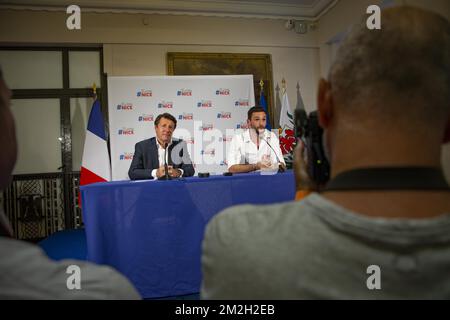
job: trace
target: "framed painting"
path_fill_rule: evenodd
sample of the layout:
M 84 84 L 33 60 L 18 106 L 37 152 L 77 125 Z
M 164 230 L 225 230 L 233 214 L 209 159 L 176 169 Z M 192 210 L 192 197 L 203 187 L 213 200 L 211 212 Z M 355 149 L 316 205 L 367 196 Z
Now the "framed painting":
M 271 123 L 274 128 L 273 118 L 274 120 L 273 95 L 273 78 L 271 56 L 267 54 L 237 53 L 204 53 L 182 52 L 167 52 L 167 75 L 236 75 L 249 74 L 253 75 L 254 82 L 255 102 L 259 105 L 260 91 L 260 81 L 264 81 L 264 91 Z

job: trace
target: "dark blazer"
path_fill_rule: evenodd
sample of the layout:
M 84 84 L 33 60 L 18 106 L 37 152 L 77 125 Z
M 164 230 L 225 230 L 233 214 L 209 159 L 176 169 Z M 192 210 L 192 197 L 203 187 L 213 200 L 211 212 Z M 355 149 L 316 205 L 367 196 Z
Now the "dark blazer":
M 155 137 L 136 143 L 134 155 L 128 174 L 131 180 L 144 179 L 153 179 L 151 173 L 153 169 L 159 169 L 158 150 Z M 167 150 L 168 154 L 168 165 L 171 165 L 175 168 L 183 169 L 183 177 L 194 176 L 195 171 L 187 149 L 187 145 L 185 141 L 173 138 L 172 143 Z

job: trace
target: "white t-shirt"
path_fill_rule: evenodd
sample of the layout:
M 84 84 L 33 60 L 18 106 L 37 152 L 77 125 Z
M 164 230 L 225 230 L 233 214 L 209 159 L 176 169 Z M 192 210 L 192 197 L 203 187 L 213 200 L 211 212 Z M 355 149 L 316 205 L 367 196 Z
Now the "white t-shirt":
M 280 147 L 278 137 L 273 132 L 266 130 L 260 135 L 260 139 L 259 150 L 256 145 L 256 144 L 252 142 L 249 130 L 246 130 L 235 135 L 230 143 L 227 159 L 228 167 L 229 168 L 234 165 L 239 164 L 255 164 L 263 160 L 263 158 L 268 158 L 272 163 L 276 164 L 279 162 L 285 164 L 285 162 Z

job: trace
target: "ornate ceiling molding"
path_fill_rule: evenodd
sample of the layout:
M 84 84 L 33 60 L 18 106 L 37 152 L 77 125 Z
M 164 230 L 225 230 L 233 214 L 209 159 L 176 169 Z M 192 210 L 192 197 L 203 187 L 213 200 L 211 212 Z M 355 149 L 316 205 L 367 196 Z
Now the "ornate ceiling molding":
M 148 14 L 160 14 L 181 15 L 227 17 L 240 17 L 270 19 L 288 19 L 316 21 L 329 10 L 336 5 L 339 0 L 304 0 L 279 2 L 257 1 L 217 0 L 132 0 L 125 1 L 119 0 L 79 0 L 75 1 L 57 0 L 44 0 L 40 1 L 22 0 L 5 0 L 0 6 L 0 9 L 47 11 L 65 11 L 66 7 L 73 4 L 77 4 L 84 12 L 111 13 Z

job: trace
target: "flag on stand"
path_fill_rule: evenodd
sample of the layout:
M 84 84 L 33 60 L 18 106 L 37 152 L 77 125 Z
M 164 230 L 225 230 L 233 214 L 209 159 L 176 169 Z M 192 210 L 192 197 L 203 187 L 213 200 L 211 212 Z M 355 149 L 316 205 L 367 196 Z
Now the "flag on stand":
M 86 185 L 97 182 L 105 182 L 111 180 L 111 168 L 109 155 L 104 127 L 104 123 L 99 100 L 95 99 L 89 117 L 85 140 L 83 152 L 80 176 L 80 186 Z M 81 208 L 81 196 L 78 198 L 80 199 L 79 203 Z
M 293 156 L 293 150 L 295 145 L 294 126 L 294 118 L 293 113 L 290 106 L 287 94 L 285 88 L 283 91 L 281 111 L 280 114 L 280 129 L 281 131 L 279 139 L 280 143 L 280 147 L 284 157 L 286 164 L 288 168 L 292 168 Z
M 261 87 L 260 96 L 260 103 L 259 103 L 264 109 L 266 113 L 266 129 L 270 131 L 271 131 L 270 117 L 269 114 L 266 101 L 264 95 L 263 87 Z
M 302 97 L 300 91 L 300 87 L 298 83 L 297 84 L 297 102 L 296 109 L 302 109 L 306 111 L 305 108 Z

